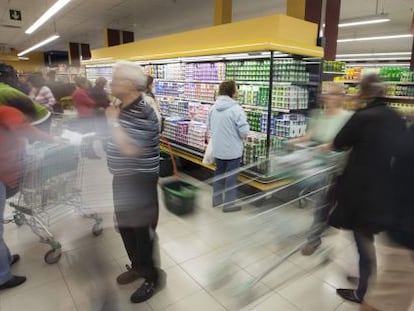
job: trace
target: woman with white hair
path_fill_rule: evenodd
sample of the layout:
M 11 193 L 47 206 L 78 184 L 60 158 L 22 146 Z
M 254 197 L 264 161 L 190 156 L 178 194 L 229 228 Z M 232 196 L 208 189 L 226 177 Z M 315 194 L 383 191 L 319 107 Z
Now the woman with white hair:
M 140 66 L 131 62 L 119 62 L 114 65 L 111 87 L 113 96 L 120 100 L 120 105 L 107 107 L 106 113 L 112 136 L 107 149 L 107 157 L 109 170 L 113 175 L 113 193 L 115 213 L 120 233 L 132 265 L 127 267 L 127 271 L 118 276 L 117 280 L 118 284 L 130 284 L 141 277 L 146 281 L 131 295 L 131 302 L 137 303 L 149 300 L 160 285 L 160 274 L 161 270 L 157 269 L 154 256 L 155 242 L 155 230 L 158 219 L 158 199 L 157 190 L 159 167 L 159 120 L 155 111 L 144 92 L 146 88 L 147 78 Z

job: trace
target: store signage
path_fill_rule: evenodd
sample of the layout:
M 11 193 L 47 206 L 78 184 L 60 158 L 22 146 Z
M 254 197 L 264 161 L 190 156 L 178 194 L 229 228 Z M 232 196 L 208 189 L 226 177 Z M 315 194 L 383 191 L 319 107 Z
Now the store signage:
M 22 19 L 21 11 L 19 10 L 15 10 L 11 9 L 9 10 L 10 20 L 15 21 L 21 21 Z

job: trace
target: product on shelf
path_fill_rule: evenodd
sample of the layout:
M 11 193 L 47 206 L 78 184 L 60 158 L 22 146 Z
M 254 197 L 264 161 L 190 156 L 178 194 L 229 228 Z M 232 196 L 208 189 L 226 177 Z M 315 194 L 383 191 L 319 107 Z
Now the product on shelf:
M 243 104 L 249 105 L 260 106 L 267 106 L 269 101 L 269 87 L 265 86 L 245 85 L 240 85 L 238 90 L 239 98 L 238 96 L 238 101 Z
M 162 81 L 156 80 L 155 83 L 155 94 L 158 95 L 163 96 L 182 97 L 184 93 L 185 84 L 180 82 L 166 81 Z
M 226 72 L 225 76 L 226 80 L 245 81 L 268 81 L 270 77 L 269 75 L 270 69 L 270 60 L 252 60 L 250 61 L 231 61 L 226 63 Z
M 218 63 L 192 63 L 186 64 L 185 71 L 185 80 L 194 81 L 192 80 L 199 81 L 220 81 L 224 80 L 225 76 L 225 64 L 220 62 Z
M 308 103 L 309 97 L 307 88 L 303 87 L 295 86 L 277 86 L 273 88 L 272 95 L 272 107 L 277 108 L 294 110 L 301 109 L 308 109 Z
M 414 106 L 413 104 L 397 103 L 389 103 L 388 106 L 389 106 L 396 109 L 398 112 L 404 116 L 414 116 Z
M 402 85 L 387 85 L 387 96 L 397 96 L 414 97 L 414 85 L 408 85 L 410 86 Z
M 402 72 L 400 81 L 403 82 L 414 82 L 414 72 L 407 71 L 403 71 L 405 72 Z
M 204 123 L 195 121 L 191 121 L 189 124 L 188 133 L 188 144 L 193 147 L 200 150 L 204 151 L 206 147 L 205 141 L 206 139 L 207 125 Z
M 267 150 L 266 143 L 267 138 L 266 134 L 258 133 L 250 133 L 246 141 L 244 149 L 242 162 L 246 165 L 254 163 L 263 159 L 266 155 Z M 274 136 L 270 138 L 270 146 L 269 150 L 271 154 L 280 150 L 281 150 L 282 146 L 283 139 Z
M 305 135 L 306 129 L 306 116 L 301 114 L 283 114 L 276 117 L 276 136 L 280 137 L 291 138 L 300 137 Z
M 184 98 L 194 100 L 199 100 L 214 101 L 216 96 L 216 94 L 218 91 L 218 85 L 216 84 L 200 83 L 186 83 L 184 87 L 184 95 L 183 93 Z
M 381 67 L 379 74 L 382 80 L 385 81 L 401 81 L 402 77 L 407 75 L 408 72 L 409 74 L 409 69 L 404 67 L 383 67 L 382 69 Z
M 274 60 L 274 82 L 309 82 L 310 78 L 309 72 L 307 72 L 306 68 L 306 64 L 299 60 L 289 59 Z
M 345 72 L 346 64 L 345 62 L 335 61 L 325 61 L 327 60 L 323 61 L 323 71 L 328 72 L 334 72 L 341 73 Z

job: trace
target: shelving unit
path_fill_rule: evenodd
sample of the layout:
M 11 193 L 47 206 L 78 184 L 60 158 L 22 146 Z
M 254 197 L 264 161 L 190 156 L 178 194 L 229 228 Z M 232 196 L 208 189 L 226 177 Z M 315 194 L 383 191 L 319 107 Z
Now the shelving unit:
M 155 78 L 155 93 L 159 101 L 162 113 L 167 117 L 164 126 L 165 134 L 172 143 L 173 152 L 179 156 L 200 164 L 205 146 L 204 138 L 207 128 L 205 123 L 208 112 L 215 100 L 219 83 L 229 79 L 236 81 L 240 88 L 240 102 L 260 124 L 255 124 L 260 131 L 252 132 L 247 140 L 243 161 L 246 164 L 269 158 L 270 153 L 280 148 L 282 139 L 303 135 L 306 124 L 306 109 L 314 105 L 320 82 L 320 58 L 323 53 L 322 48 L 315 46 L 317 34 L 317 25 L 282 15 L 276 15 L 222 25 L 128 44 L 122 46 L 92 51 L 93 59 L 125 59 L 136 61 L 145 68 L 146 72 Z M 254 177 L 254 187 L 261 189 L 267 189 L 281 184 L 273 180 L 274 172 L 267 171 L 267 167 L 260 166 L 243 173 Z M 300 101 L 298 96 L 294 102 L 286 102 L 286 108 L 282 88 L 293 89 L 306 95 Z M 87 74 L 96 78 L 100 70 L 110 80 L 109 73 L 103 68 L 109 68 L 110 64 L 87 66 Z M 312 62 L 305 60 L 312 57 Z

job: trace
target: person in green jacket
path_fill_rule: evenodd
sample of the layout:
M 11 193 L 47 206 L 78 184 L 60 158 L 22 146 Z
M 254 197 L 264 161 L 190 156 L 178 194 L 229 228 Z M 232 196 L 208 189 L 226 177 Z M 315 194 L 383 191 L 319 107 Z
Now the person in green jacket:
M 23 99 L 21 102 L 22 106 L 26 100 L 32 101 L 35 106 L 37 112 L 36 116 L 30 120 L 32 124 L 41 129 L 48 131 L 50 127 L 51 118 L 51 114 L 46 108 L 35 102 L 30 99 L 26 94 L 21 91 L 19 86 L 20 84 L 15 69 L 11 66 L 0 62 L 0 106 L 4 105 L 11 106 L 19 105 L 19 99 Z

